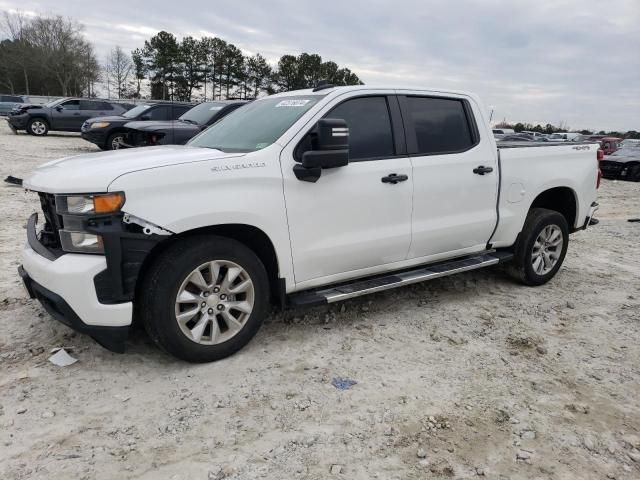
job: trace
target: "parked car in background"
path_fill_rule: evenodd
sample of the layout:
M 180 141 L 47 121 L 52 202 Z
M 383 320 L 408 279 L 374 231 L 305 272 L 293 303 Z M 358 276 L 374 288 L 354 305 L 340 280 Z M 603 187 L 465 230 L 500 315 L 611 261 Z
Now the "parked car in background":
M 525 134 L 531 136 L 534 140 L 539 141 L 547 138 L 547 135 L 539 132 L 531 131 L 522 131 L 521 134 Z
M 620 142 L 622 139 L 618 137 L 605 137 L 600 140 L 601 148 L 604 152 L 605 155 L 609 155 L 615 152 L 619 148 Z
M 523 134 L 513 134 L 509 135 L 501 135 L 500 137 L 496 137 L 496 141 L 503 142 L 533 142 L 534 140 L 531 136 Z
M 501 128 L 500 129 L 494 128 L 492 131 L 494 135 L 499 135 L 514 134 L 515 132 L 513 129 Z
M 8 118 L 9 125 L 14 131 L 25 130 L 30 134 L 37 136 L 44 136 L 50 131 L 63 131 L 80 132 L 82 124 L 90 118 L 99 116 L 120 115 L 128 110 L 120 104 L 106 100 L 77 98 L 63 98 L 41 105 L 28 104 L 13 110 Z
M 120 115 L 114 115 L 103 117 L 97 117 L 91 118 L 83 123 L 81 129 L 81 135 L 83 139 L 95 144 L 100 148 L 104 150 L 113 150 L 118 149 L 124 146 L 126 132 L 125 124 L 135 121 L 143 122 L 152 121 L 171 121 L 177 119 L 193 107 L 193 104 L 157 103 L 139 104 Z
M 0 95 L 0 116 L 7 116 L 14 108 L 20 104 L 25 103 L 23 97 L 15 95 Z
M 611 179 L 616 179 L 634 181 L 640 181 L 640 142 L 624 143 L 618 150 L 607 156 L 608 157 L 600 162 L 600 167 L 604 178 Z
M 126 136 L 125 140 L 126 146 L 133 147 L 172 144 L 182 145 L 202 131 L 236 109 L 247 103 L 247 101 L 235 100 L 227 100 L 202 103 L 194 107 L 182 115 L 177 120 L 155 121 L 136 121 L 130 122 L 125 125 Z
M 548 136 L 548 140 L 551 141 L 557 142 L 576 141 L 581 135 L 580 133 L 572 132 L 557 132 L 559 133 L 554 133 Z

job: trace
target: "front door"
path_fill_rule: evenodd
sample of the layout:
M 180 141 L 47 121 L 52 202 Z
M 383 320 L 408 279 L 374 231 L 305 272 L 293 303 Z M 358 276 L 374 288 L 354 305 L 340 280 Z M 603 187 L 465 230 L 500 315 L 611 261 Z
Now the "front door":
M 412 226 L 412 241 L 408 259 L 423 258 L 428 261 L 485 250 L 497 222 L 497 198 L 499 174 L 495 144 L 488 139 L 484 130 L 482 137 L 473 118 L 480 118 L 480 111 L 472 100 L 463 96 L 443 97 L 405 94 L 398 97 L 406 127 L 407 145 L 413 169 L 414 187 L 414 196 Z
M 298 180 L 293 173 L 293 167 L 300 158 L 308 137 L 308 130 L 302 132 L 282 151 L 281 162 L 296 284 L 304 288 L 328 281 L 337 281 L 379 271 L 381 266 L 405 260 L 411 237 L 412 188 L 411 161 L 406 155 L 398 105 L 395 96 L 387 96 L 381 91 L 380 95 L 358 96 L 356 91 L 337 98 L 325 107 L 322 117 L 344 119 L 348 124 L 350 139 L 349 164 L 344 167 L 323 170 L 318 182 L 312 183 Z M 393 173 L 400 179 L 396 182 L 383 181 Z
M 80 100 L 68 100 L 54 107 L 51 112 L 51 129 L 56 130 L 64 130 L 71 129 L 80 117 Z

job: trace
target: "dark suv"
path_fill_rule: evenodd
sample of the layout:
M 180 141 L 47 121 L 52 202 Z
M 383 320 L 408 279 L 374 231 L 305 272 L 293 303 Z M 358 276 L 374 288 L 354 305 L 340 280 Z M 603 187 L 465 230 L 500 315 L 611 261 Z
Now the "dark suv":
M 85 121 L 81 128 L 82 138 L 96 145 L 103 150 L 114 150 L 126 146 L 124 125 L 129 122 L 136 121 L 168 121 L 175 120 L 194 106 L 191 104 L 151 103 L 138 105 L 123 114 L 115 116 L 97 117 Z
M 202 103 L 192 108 L 177 119 L 172 121 L 136 122 L 126 123 L 126 143 L 130 146 L 145 146 L 175 144 L 182 145 L 202 131 L 236 109 L 248 102 L 244 100 L 224 100 Z
M 10 113 L 8 120 L 9 126 L 14 130 L 25 130 L 32 135 L 43 136 L 50 131 L 64 131 L 79 132 L 83 123 L 88 119 L 93 117 L 111 115 L 120 115 L 128 109 L 117 103 L 99 99 L 63 98 L 41 105 L 34 105 L 28 104 L 15 109 Z

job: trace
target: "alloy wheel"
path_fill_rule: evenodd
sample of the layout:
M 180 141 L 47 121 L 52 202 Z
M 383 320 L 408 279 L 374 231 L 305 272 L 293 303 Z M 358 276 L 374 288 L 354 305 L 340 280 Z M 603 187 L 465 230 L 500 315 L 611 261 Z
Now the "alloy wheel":
M 539 234 L 534 243 L 532 250 L 531 261 L 534 272 L 539 275 L 545 275 L 551 271 L 557 263 L 561 255 L 564 241 L 562 231 L 558 225 L 546 225 Z
M 245 269 L 233 262 L 225 260 L 214 260 L 203 264 L 192 271 L 181 284 L 175 300 L 175 317 L 182 333 L 191 340 L 201 345 L 213 345 L 223 343 L 236 335 L 242 330 L 254 307 L 255 293 L 253 281 Z

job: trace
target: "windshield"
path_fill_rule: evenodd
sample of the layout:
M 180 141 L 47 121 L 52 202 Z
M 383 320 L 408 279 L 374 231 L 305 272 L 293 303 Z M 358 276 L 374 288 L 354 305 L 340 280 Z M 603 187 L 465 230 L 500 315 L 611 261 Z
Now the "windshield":
M 64 101 L 68 99 L 66 98 L 61 98 L 49 102 L 44 105 L 46 107 L 54 107 Z
M 150 108 L 150 105 L 139 105 L 129 110 L 121 115 L 126 118 L 135 118 L 141 114 L 146 110 Z
M 203 125 L 209 122 L 213 116 L 225 106 L 225 103 L 219 102 L 206 102 L 208 103 L 203 103 L 192 108 L 178 118 L 189 123 L 194 123 L 199 125 Z
M 292 125 L 306 112 L 323 97 L 317 96 L 292 96 L 269 98 L 257 100 L 242 107 L 227 116 L 191 140 L 188 145 L 199 147 L 212 148 L 227 152 L 250 152 L 262 149 L 272 144 Z

